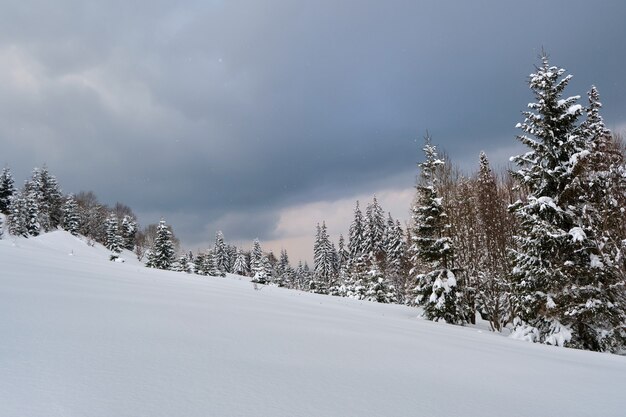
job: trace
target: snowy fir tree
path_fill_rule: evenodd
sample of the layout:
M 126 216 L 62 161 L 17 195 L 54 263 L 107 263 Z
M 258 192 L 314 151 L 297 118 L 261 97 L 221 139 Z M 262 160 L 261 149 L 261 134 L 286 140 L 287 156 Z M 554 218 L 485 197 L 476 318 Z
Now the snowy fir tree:
M 150 252 L 146 266 L 153 268 L 168 270 L 173 266 L 175 254 L 174 247 L 171 238 L 172 234 L 169 229 L 164 220 L 162 219 L 157 227 L 157 232 L 155 240 Z
M 213 248 L 207 252 L 205 259 L 205 268 L 209 276 L 217 277 L 221 277 L 225 276 L 225 272 L 222 276 L 222 271 L 219 269 L 217 259 L 215 248 Z
M 26 227 L 28 235 L 32 236 L 36 236 L 40 235 L 41 227 L 39 222 L 42 217 L 40 214 L 39 201 L 38 197 L 34 192 L 30 191 L 31 192 L 27 192 L 25 200 L 25 217 Z
M 366 211 L 366 218 L 364 234 L 364 252 L 369 258 L 371 263 L 378 263 L 379 267 L 384 261 L 384 243 L 385 221 L 383 211 L 377 200 L 376 196 L 374 196 L 372 203 L 368 204 Z
M 394 297 L 400 302 L 404 302 L 404 295 L 407 283 L 406 282 L 405 266 L 406 248 L 403 231 L 399 221 L 394 221 L 389 212 L 387 223 L 384 242 L 386 258 L 384 274 L 391 282 L 396 292 Z
M 115 253 L 120 253 L 123 248 L 123 240 L 119 233 L 118 222 L 117 216 L 113 213 L 111 213 L 105 222 L 106 239 L 104 245 L 108 249 Z
M 255 239 L 253 243 L 253 248 L 251 252 L 251 263 L 250 267 L 252 276 L 253 277 L 252 281 L 258 283 L 264 284 L 268 282 L 267 270 L 266 269 L 268 261 L 266 257 L 263 253 L 259 240 Z
M 122 219 L 120 232 L 123 244 L 123 248 L 129 250 L 133 250 L 135 246 L 136 236 L 138 227 L 137 222 L 132 216 L 128 215 L 124 215 Z
M 357 201 L 354 212 L 354 219 L 351 224 L 349 230 L 349 244 L 348 248 L 350 256 L 350 261 L 353 261 L 363 256 L 366 252 L 367 245 L 365 241 L 365 222 L 359 206 L 359 201 Z
M 75 199 L 73 194 L 69 194 L 66 199 L 62 209 L 62 227 L 73 235 L 76 236 L 79 232 L 80 223 L 80 219 L 78 211 L 78 206 Z
M 27 201 L 22 191 L 18 191 L 12 196 L 9 207 L 9 213 L 7 217 L 8 223 L 8 230 L 11 235 L 27 237 L 29 232 L 27 220 L 28 216 L 27 205 Z
M 343 234 L 340 234 L 338 243 L 337 254 L 337 268 L 340 278 L 341 281 L 345 275 L 350 255 L 347 249 L 345 244 L 345 240 Z
M 524 132 L 517 138 L 531 150 L 512 159 L 520 166 L 514 177 L 529 191 L 527 199 L 513 204 L 511 208 L 520 221 L 520 229 L 516 239 L 517 247 L 513 250 L 514 266 L 512 278 L 514 307 L 517 315 L 515 335 L 539 342 L 556 345 L 577 347 L 594 350 L 620 350 L 624 345 L 624 277 L 604 261 L 612 262 L 612 255 L 605 257 L 602 230 L 598 228 L 602 211 L 604 196 L 599 199 L 588 186 L 588 181 L 597 179 L 598 168 L 588 163 L 594 151 L 602 152 L 593 145 L 607 135 L 596 112 L 599 106 L 593 97 L 586 124 L 578 122 L 584 111 L 576 96 L 563 98 L 563 93 L 572 76 L 563 76 L 566 70 L 549 65 L 548 57 L 543 55 L 541 66 L 530 77 L 530 85 L 536 100 L 524 114 L 525 120 L 516 126 Z
M 9 168 L 5 167 L 0 175 L 0 213 L 9 215 L 10 210 L 11 198 L 16 192 L 14 184 L 14 180 L 11 173 Z
M 438 194 L 438 169 L 445 163 L 437 155 L 436 148 L 427 136 L 423 150 L 425 155 L 425 161 L 418 165 L 421 171 L 420 180 L 417 186 L 417 195 L 416 202 L 412 208 L 412 243 L 410 248 L 411 258 L 416 285 L 416 302 L 424 307 L 424 313 L 426 318 L 437 321 L 444 321 L 448 323 L 463 323 L 463 318 L 458 306 L 457 295 L 457 283 L 455 275 L 452 269 L 452 241 L 448 235 L 448 219 L 441 198 Z
M 293 280 L 293 269 L 290 267 L 288 254 L 286 249 L 281 249 L 281 253 L 277 264 L 275 270 L 275 277 L 274 282 L 277 286 L 281 287 L 286 286 L 290 286 Z
M 322 225 L 317 224 L 317 232 L 314 247 L 314 278 L 311 282 L 311 286 L 310 291 L 318 293 L 328 293 L 328 289 L 334 284 L 336 274 L 335 263 L 335 256 L 325 223 L 324 221 Z
M 217 276 L 221 276 L 224 277 L 229 268 L 229 256 L 226 245 L 224 241 L 224 237 L 222 232 L 218 231 L 216 234 L 214 251 L 214 257 L 215 267 L 217 271 Z
M 198 253 L 198 254 L 194 259 L 193 264 L 194 262 L 194 272 L 199 275 L 208 275 L 208 271 L 206 267 L 206 254 L 202 253 Z
M 359 206 L 359 202 L 357 200 L 354 212 L 354 217 L 349 229 L 349 240 L 348 244 L 349 258 L 347 262 L 347 271 L 344 284 L 346 290 L 346 294 L 351 297 L 360 298 L 364 293 L 364 291 L 362 283 L 368 279 L 369 263 L 370 265 L 367 249 L 366 234 L 366 224 L 362 213 Z
M 62 193 L 55 177 L 51 175 L 45 166 L 41 170 L 36 167 L 33 171 L 31 179 L 26 182 L 25 187 L 25 191 L 35 199 L 38 209 L 39 216 L 38 223 L 41 230 L 46 232 L 56 228 L 61 224 L 62 216 L 62 208 L 63 202 Z
M 234 263 L 232 270 L 232 273 L 239 275 L 245 276 L 249 276 L 249 268 L 246 256 L 242 249 L 237 249 L 236 255 Z

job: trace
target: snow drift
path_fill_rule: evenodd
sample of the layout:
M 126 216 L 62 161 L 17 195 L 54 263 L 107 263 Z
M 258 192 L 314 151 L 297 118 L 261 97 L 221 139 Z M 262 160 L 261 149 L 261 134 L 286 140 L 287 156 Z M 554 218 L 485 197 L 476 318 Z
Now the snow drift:
M 109 262 L 109 253 L 99 245 L 92 247 L 64 232 L 54 232 L 37 238 L 0 240 L 0 416 L 133 416 L 288 416 L 550 416 L 623 416 L 626 409 L 626 357 L 536 345 L 508 339 L 489 332 L 434 323 L 416 318 L 415 308 L 371 303 L 268 287 L 257 290 L 242 277 L 210 278 L 144 268 L 128 253 L 122 255 L 126 263 Z

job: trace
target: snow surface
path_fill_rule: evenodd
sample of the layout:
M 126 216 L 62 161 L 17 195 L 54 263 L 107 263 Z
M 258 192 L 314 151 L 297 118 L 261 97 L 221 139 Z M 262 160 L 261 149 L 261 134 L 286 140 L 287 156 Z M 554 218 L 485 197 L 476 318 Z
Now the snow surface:
M 565 349 L 516 341 L 490 332 L 419 320 L 415 309 L 265 287 L 257 291 L 245 277 L 210 278 L 144 268 L 126 252 L 124 263 L 108 262 L 109 253 L 99 245 L 92 247 L 64 232 L 55 232 L 33 239 L 0 239 L 0 416 L 156 417 L 161 416 L 252 416 L 256 417 L 339 416 L 623 416 L 626 409 L 626 357 Z

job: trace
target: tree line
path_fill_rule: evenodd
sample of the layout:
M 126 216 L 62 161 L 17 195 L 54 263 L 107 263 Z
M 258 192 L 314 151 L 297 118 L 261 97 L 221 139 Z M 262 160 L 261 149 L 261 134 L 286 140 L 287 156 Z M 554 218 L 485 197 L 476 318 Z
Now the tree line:
M 252 277 L 253 282 L 364 300 L 420 306 L 426 319 L 462 325 L 475 322 L 477 315 L 488 321 L 494 332 L 509 328 L 514 337 L 542 343 L 600 351 L 622 352 L 626 347 L 626 161 L 624 143 L 604 125 L 598 91 L 592 86 L 583 105 L 580 96 L 563 96 L 571 76 L 563 69 L 551 65 L 546 55 L 528 80 L 535 99 L 523 113 L 518 139 L 528 150 L 510 159 L 518 167 L 500 174 L 494 173 L 484 151 L 479 155 L 475 172 L 465 176 L 426 136 L 409 223 L 404 226 L 383 209 L 375 196 L 363 209 L 357 200 L 346 240 L 341 234 L 335 246 L 323 221 L 316 226 L 313 267 L 300 261 L 294 269 L 284 248 L 278 257 L 262 250 L 258 238 L 250 251 L 225 243 L 223 232 L 217 232 L 214 246 L 204 251 L 181 253 L 179 243 L 164 220 L 140 230 L 132 210 L 119 202 L 113 209 L 99 203 L 92 192 L 63 196 L 54 177 L 45 168 L 36 170 L 21 190 L 16 190 L 8 167 L 0 174 L 0 212 L 7 214 L 8 233 L 30 237 L 59 227 L 101 243 L 115 253 L 131 249 L 150 267 L 214 276 L 230 273 Z

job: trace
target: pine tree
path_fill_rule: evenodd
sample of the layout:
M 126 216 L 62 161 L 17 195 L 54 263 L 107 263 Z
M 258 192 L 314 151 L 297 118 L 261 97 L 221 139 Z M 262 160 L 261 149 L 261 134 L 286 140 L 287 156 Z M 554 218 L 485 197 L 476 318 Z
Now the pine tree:
M 362 213 L 359 207 L 359 203 L 357 200 L 354 212 L 354 219 L 350 226 L 349 233 L 349 241 L 348 248 L 350 255 L 350 262 L 362 257 L 366 253 L 365 230 L 365 224 Z
M 11 198 L 9 208 L 9 213 L 7 217 L 8 223 L 8 229 L 10 234 L 16 236 L 28 237 L 28 210 L 27 201 L 23 192 L 17 191 Z
M 348 243 L 349 257 L 347 264 L 347 272 L 344 284 L 346 295 L 350 297 L 359 299 L 363 297 L 365 292 L 365 283 L 368 279 L 368 274 L 370 262 L 367 250 L 366 234 L 366 224 L 359 206 L 359 202 L 357 200 L 354 215 L 354 219 L 349 228 L 349 241 Z
M 396 292 L 395 299 L 400 302 L 404 302 L 404 291 L 406 287 L 405 263 L 406 251 L 403 229 L 398 221 L 394 221 L 389 212 L 384 242 L 385 246 L 386 260 L 384 274 L 391 282 Z
M 378 262 L 381 266 L 384 262 L 384 238 L 385 226 L 384 213 L 375 196 L 374 195 L 372 203 L 367 205 L 366 212 L 366 219 L 364 235 L 364 251 L 368 256 L 371 263 Z
M 291 285 L 290 284 L 292 277 L 287 276 L 294 273 L 289 264 L 289 260 L 287 252 L 285 249 L 281 249 L 280 257 L 276 267 L 275 274 L 276 274 L 275 278 L 274 283 L 280 287 Z
M 133 217 L 128 215 L 124 215 L 122 219 L 121 226 L 121 236 L 123 244 L 123 248 L 131 251 L 134 249 L 135 245 L 136 238 L 138 226 L 137 221 Z
M 338 266 L 338 272 L 341 280 L 345 274 L 350 255 L 346 248 L 345 244 L 345 240 L 343 234 L 340 234 L 338 244 L 337 254 Z
M 64 206 L 62 210 L 63 214 L 62 221 L 62 227 L 73 235 L 76 236 L 79 232 L 80 222 L 80 218 L 78 212 L 78 206 L 74 197 L 73 194 L 67 196 Z
M 268 282 L 266 267 L 266 259 L 261 248 L 259 240 L 255 239 L 253 243 L 253 248 L 251 254 L 251 260 L 250 265 L 251 273 L 253 277 L 252 282 L 264 284 Z
M 453 323 L 462 323 L 463 319 L 457 304 L 457 284 L 455 275 L 451 268 L 453 252 L 452 247 L 452 241 L 448 235 L 448 220 L 441 199 L 438 195 L 438 182 L 437 171 L 444 163 L 437 155 L 436 148 L 427 136 L 423 150 L 425 155 L 425 161 L 418 165 L 421 170 L 420 182 L 417 186 L 417 200 L 412 209 L 412 242 L 410 250 L 416 284 L 416 302 L 424 307 L 425 317 L 431 320 Z
M 512 251 L 514 258 L 512 281 L 514 292 L 513 300 L 517 314 L 515 335 L 543 343 L 597 350 L 618 350 L 624 343 L 624 329 L 623 278 L 611 272 L 600 257 L 603 242 L 593 214 L 599 212 L 598 200 L 586 186 L 586 179 L 596 177 L 597 169 L 588 162 L 599 134 L 594 121 L 594 103 L 590 107 L 587 123 L 577 123 L 584 110 L 577 102 L 580 97 L 561 98 L 571 76 L 563 76 L 565 70 L 549 65 L 548 59 L 544 54 L 541 67 L 530 77 L 530 87 L 535 94 L 536 102 L 529 104 L 529 111 L 524 112 L 525 120 L 516 126 L 524 132 L 517 137 L 531 151 L 512 159 L 520 166 L 514 177 L 530 191 L 527 198 L 510 207 L 519 219 L 521 227 L 516 239 L 517 249 Z
M 37 168 L 34 169 L 30 180 L 25 183 L 25 192 L 35 199 L 38 209 L 39 216 L 38 223 L 41 230 L 47 232 L 56 228 L 61 224 L 62 216 L 62 206 L 63 204 L 62 193 L 55 177 L 50 174 L 45 165 L 41 170 Z
M 164 220 L 161 220 L 157 228 L 157 234 L 152 248 L 151 249 L 146 266 L 159 269 L 170 270 L 174 262 L 174 247 L 171 238 L 171 233 Z
M 218 267 L 216 254 L 215 247 L 207 252 L 205 259 L 205 268 L 209 276 L 217 277 L 222 275 L 222 273 Z
M 335 258 L 333 250 L 327 231 L 325 222 L 323 222 L 322 226 L 317 225 L 317 234 L 314 249 L 314 278 L 310 290 L 317 293 L 328 293 L 328 289 L 333 285 L 335 274 L 334 258 Z
M 208 275 L 208 272 L 206 268 L 206 254 L 202 253 L 198 253 L 194 260 L 194 272 L 199 275 Z
M 232 272 L 233 273 L 238 275 L 247 276 L 249 275 L 249 268 L 245 254 L 242 249 L 237 249 L 236 255 Z
M 108 249 L 115 253 L 120 253 L 123 248 L 123 242 L 122 238 L 119 233 L 117 216 L 113 213 L 111 213 L 105 222 L 106 238 L 104 246 Z
M 215 262 L 215 266 L 218 272 L 218 276 L 226 277 L 226 273 L 229 268 L 229 257 L 222 232 L 218 231 L 216 234 L 214 253 Z
M 14 185 L 14 180 L 10 171 L 8 167 L 5 167 L 0 175 L 0 213 L 8 215 L 10 212 L 11 197 L 17 192 Z
M 33 236 L 39 236 L 41 229 L 41 227 L 39 222 L 41 218 L 37 195 L 31 191 L 26 194 L 25 202 L 26 206 L 26 211 L 25 215 L 26 223 L 26 227 L 28 235 Z

